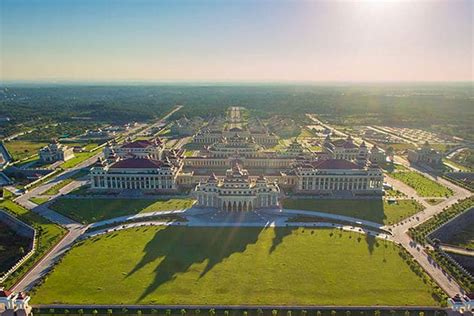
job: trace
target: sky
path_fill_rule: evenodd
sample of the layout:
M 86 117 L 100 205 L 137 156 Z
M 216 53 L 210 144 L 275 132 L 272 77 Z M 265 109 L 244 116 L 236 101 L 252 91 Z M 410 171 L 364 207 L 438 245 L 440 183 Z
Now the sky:
M 473 59 L 473 18 L 474 0 L 317 0 L 310 1 L 282 0 L 103 0 L 0 0 L 0 81 L 7 81 L 211 81 L 317 82 L 388 81 L 472 81 L 474 72 Z

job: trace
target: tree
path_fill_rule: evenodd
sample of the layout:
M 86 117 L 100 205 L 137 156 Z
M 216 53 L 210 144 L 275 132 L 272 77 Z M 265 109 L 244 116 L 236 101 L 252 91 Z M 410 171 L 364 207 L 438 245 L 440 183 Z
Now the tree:
M 107 309 L 107 314 L 108 316 L 112 316 L 113 312 L 113 310 L 111 309 Z
M 64 310 L 64 315 L 69 315 L 70 313 L 71 312 L 67 309 Z
M 243 311 L 243 316 L 248 316 L 248 311 Z
M 95 308 L 92 312 L 92 315 L 97 316 L 98 312 Z
M 49 314 L 52 314 L 50 315 L 54 316 L 55 312 L 56 311 L 52 308 L 50 309 L 49 310 Z
M 410 316 L 410 313 L 407 309 L 404 314 L 404 316 Z
M 374 312 L 374 316 L 380 316 L 381 314 L 380 310 L 375 310 Z
M 181 309 L 180 314 L 181 312 L 181 316 L 185 316 L 187 312 L 185 309 Z
M 287 316 L 292 316 L 292 311 L 290 310 L 287 311 Z
M 200 309 L 196 309 L 194 313 L 196 316 L 199 316 L 200 313 Z
M 307 316 L 307 310 L 302 310 L 301 312 L 301 316 Z
M 82 316 L 83 314 L 84 316 L 84 310 L 83 309 L 79 309 L 78 312 L 78 314 Z
M 224 311 L 224 316 L 229 316 L 229 311 L 227 310 Z
M 351 316 L 351 311 L 347 310 L 349 311 L 346 311 L 345 315 L 346 313 L 346 316 Z
M 331 316 L 336 316 L 336 311 L 334 310 L 331 311 Z
M 321 316 L 322 315 L 321 311 L 318 310 L 316 313 L 317 316 Z
M 128 309 L 124 307 L 123 309 L 122 307 L 122 313 L 126 315 L 128 313 Z
M 142 315 L 142 311 L 140 310 L 138 310 L 137 313 L 138 316 L 141 316 Z
M 215 316 L 216 314 L 216 312 L 214 308 L 213 308 L 209 310 L 209 316 Z
M 168 316 L 172 315 L 171 314 L 171 309 L 166 309 L 165 314 Z
M 422 311 L 420 311 L 419 314 L 419 316 L 423 316 L 426 314 Z
M 263 316 L 263 310 L 260 308 L 258 308 L 257 311 L 257 316 Z
M 274 309 L 273 311 L 272 309 L 272 316 L 277 316 L 278 314 L 278 310 Z

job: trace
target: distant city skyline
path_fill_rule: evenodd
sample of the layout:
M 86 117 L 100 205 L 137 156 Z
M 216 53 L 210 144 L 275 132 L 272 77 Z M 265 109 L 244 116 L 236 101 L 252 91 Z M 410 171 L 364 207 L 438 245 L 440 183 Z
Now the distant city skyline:
M 1 0 L 0 5 L 0 81 L 141 82 L 339 82 L 410 81 L 472 81 L 474 72 L 473 57 L 473 0 L 419 0 L 415 1 L 395 0 L 253 1 L 247 0 L 221 1 L 199 0 L 177 1 L 85 0 L 81 1 L 37 0 Z

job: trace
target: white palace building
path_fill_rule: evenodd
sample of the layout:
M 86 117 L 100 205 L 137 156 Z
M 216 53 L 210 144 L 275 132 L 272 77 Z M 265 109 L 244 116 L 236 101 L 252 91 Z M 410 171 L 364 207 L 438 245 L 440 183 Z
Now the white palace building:
M 268 181 L 261 175 L 255 182 L 250 179 L 247 171 L 243 169 L 236 163 L 231 169 L 227 170 L 225 177 L 219 180 L 213 173 L 204 183 L 200 183 L 195 187 L 193 194 L 197 200 L 197 206 L 218 208 L 223 210 L 234 211 L 249 211 L 257 208 L 270 207 L 277 207 L 279 202 L 280 189 L 276 183 L 272 183 Z
M 96 191 L 119 192 L 126 190 L 137 190 L 150 194 L 174 194 L 180 192 L 190 192 L 198 201 L 197 206 L 219 208 L 225 210 L 251 210 L 257 208 L 278 206 L 278 200 L 285 192 L 303 196 L 345 197 L 350 196 L 381 196 L 383 192 L 383 173 L 378 164 L 385 160 L 385 153 L 374 146 L 370 151 L 365 144 L 355 145 L 351 137 L 333 140 L 328 136 L 322 144 L 323 151 L 313 152 L 295 139 L 282 151 L 270 151 L 256 141 L 252 135 L 243 136 L 235 131 L 231 134 L 221 132 L 217 141 L 209 145 L 203 144 L 201 150 L 189 157 L 185 157 L 183 150 L 173 150 L 165 149 L 164 142 L 159 139 L 149 140 L 128 140 L 123 144 L 109 144 L 104 149 L 104 159 L 98 160 L 91 170 L 91 189 Z M 234 110 L 227 124 L 238 128 L 241 121 L 238 111 Z

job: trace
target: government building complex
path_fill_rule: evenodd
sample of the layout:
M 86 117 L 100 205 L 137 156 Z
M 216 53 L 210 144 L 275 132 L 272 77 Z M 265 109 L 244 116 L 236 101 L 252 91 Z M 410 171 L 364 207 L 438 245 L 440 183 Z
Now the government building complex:
M 281 150 L 271 149 L 280 142 L 279 137 L 269 131 L 260 120 L 242 118 L 242 108 L 231 107 L 226 119 L 216 117 L 203 126 L 193 137 L 193 143 L 200 149 L 191 156 L 185 157 L 184 150 L 166 149 L 162 140 L 126 140 L 123 144 L 109 143 L 104 149 L 104 158 L 97 161 L 90 171 L 92 190 L 115 192 L 130 190 L 139 190 L 148 194 L 174 194 L 180 192 L 189 192 L 197 201 L 197 206 L 217 208 L 228 211 L 244 211 L 267 207 L 278 207 L 280 198 L 286 194 L 333 197 L 352 196 L 379 196 L 383 194 L 383 173 L 379 165 L 385 158 L 385 153 L 376 147 L 369 149 L 364 142 L 357 146 L 351 138 L 333 140 L 329 134 L 321 143 L 322 151 L 313 151 L 295 139 Z

